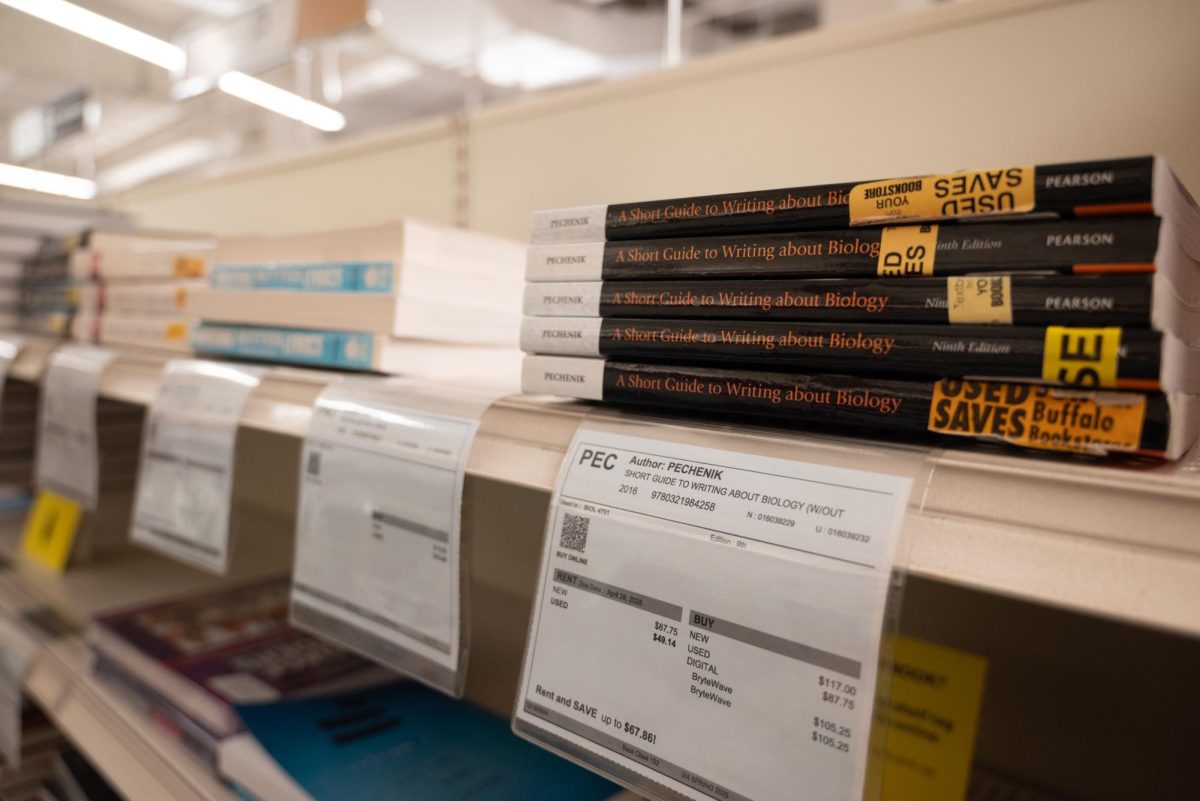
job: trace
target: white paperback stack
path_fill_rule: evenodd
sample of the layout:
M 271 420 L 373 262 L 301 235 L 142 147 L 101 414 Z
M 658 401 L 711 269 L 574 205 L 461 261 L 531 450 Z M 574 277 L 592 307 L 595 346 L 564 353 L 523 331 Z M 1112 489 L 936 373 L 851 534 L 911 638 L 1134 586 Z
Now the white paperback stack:
M 274 237 L 222 239 L 206 287 L 191 294 L 189 308 L 200 321 L 192 338 L 195 351 L 206 354 L 322 367 L 445 378 L 471 375 L 514 376 L 519 373 L 518 335 L 525 248 L 520 243 L 404 218 L 399 222 L 362 228 Z
M 125 349 L 133 348 L 170 352 L 188 352 L 192 322 L 187 310 L 188 294 L 202 283 L 216 241 L 204 235 L 131 229 L 126 231 L 90 229 L 69 244 L 63 262 L 64 278 L 75 312 L 71 327 L 72 339 Z

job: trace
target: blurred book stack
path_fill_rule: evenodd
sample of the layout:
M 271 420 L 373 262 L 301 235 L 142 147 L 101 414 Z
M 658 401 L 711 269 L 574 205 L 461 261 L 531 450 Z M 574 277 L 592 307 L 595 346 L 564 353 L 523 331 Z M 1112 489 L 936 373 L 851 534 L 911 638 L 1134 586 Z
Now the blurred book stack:
M 143 230 L 115 231 L 91 229 L 83 234 L 70 248 L 67 266 L 75 312 L 72 322 L 72 336 L 76 341 L 89 342 L 124 350 L 131 349 L 170 353 L 187 353 L 192 324 L 187 311 L 188 293 L 202 282 L 215 241 L 200 234 Z
M 0 257 L 0 332 L 15 331 L 19 329 L 21 325 L 22 292 L 25 268 L 23 262 Z
M 522 335 L 525 391 L 754 417 L 781 424 L 982 440 L 1032 448 L 1098 455 L 1119 452 L 1177 459 L 1195 442 L 1200 424 L 1200 208 L 1161 159 L 1143 158 L 1047 165 L 546 211 L 534 214 Z
M 515 376 L 520 359 L 516 349 L 525 250 L 519 243 L 408 219 L 392 224 L 290 236 L 222 239 L 207 287 L 192 294 L 188 308 L 201 320 L 192 340 L 196 351 L 204 354 L 328 368 L 441 377 L 471 373 L 493 376 Z
M 22 265 L 19 301 L 19 322 L 17 329 L 25 333 L 52 338 L 68 338 L 71 333 L 71 323 L 75 308 L 67 264 L 69 259 L 68 241 L 64 239 L 44 239 L 36 253 Z
M 4 510 L 8 503 L 20 503 L 9 489 L 19 489 L 22 493 L 32 486 L 38 415 L 38 388 L 33 384 L 8 378 L 0 391 L 0 473 L 0 511 Z

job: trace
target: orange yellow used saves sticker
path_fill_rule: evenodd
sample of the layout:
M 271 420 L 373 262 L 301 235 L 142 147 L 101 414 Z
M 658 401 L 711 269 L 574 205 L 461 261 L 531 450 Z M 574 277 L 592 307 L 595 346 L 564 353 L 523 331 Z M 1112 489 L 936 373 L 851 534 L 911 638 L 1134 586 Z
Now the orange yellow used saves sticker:
M 1031 212 L 1035 206 L 1035 168 L 1030 165 L 986 170 L 965 171 L 947 174 L 875 181 L 854 186 L 849 193 L 849 211 L 851 225 L 859 225 L 904 220 L 935 220 Z
M 928 430 L 936 433 L 979 438 L 993 438 L 1029 448 L 1082 453 L 1101 454 L 1113 451 L 1130 451 L 1139 449 L 1147 402 L 1142 395 L 1109 392 L 1072 390 L 1031 384 L 945 379 L 934 385 L 928 420 Z

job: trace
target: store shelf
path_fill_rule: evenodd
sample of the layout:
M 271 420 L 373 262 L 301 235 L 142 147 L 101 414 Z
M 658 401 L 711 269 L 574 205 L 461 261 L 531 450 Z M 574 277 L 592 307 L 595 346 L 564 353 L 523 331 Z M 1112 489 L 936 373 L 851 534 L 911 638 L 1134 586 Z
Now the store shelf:
M 921 448 L 932 480 L 906 521 L 910 545 L 907 570 L 914 575 L 1191 636 L 1200 636 L 1200 544 L 1195 521 L 1200 519 L 1200 447 L 1177 464 L 1121 463 L 1024 456 L 989 450 Z M 493 521 L 511 515 L 516 505 L 527 508 L 524 526 L 475 526 L 475 547 L 492 554 L 489 538 L 502 537 L 507 548 L 536 554 L 542 534 L 540 509 L 549 501 L 563 455 L 580 423 L 595 406 L 527 395 L 500 399 L 484 416 L 467 470 L 470 480 L 498 485 L 502 489 L 481 495 L 472 517 Z M 244 410 L 242 428 L 299 440 L 307 430 L 313 400 L 336 373 L 272 367 Z M 164 360 L 121 356 L 106 371 L 100 388 L 103 396 L 142 405 L 150 402 Z M 527 600 L 533 583 L 525 584 L 528 567 L 508 561 L 498 567 L 479 559 L 476 568 L 483 581 Z M 26 348 L 13 367 L 13 377 L 34 380 L 52 348 L 40 342 Z M 821 437 L 776 433 L 804 444 Z M 295 448 L 271 455 L 271 459 L 298 458 Z M 272 467 L 280 475 L 295 476 L 296 466 Z M 669 417 L 649 417 L 669 425 Z
M 197 759 L 90 676 L 88 650 L 81 635 L 73 635 L 49 642 L 35 661 L 26 680 L 26 690 L 70 740 L 81 749 L 128 801 L 234 801 L 236 797 Z M 65 574 L 54 574 L 21 559 L 18 554 L 22 519 L 0 519 L 0 550 L 12 563 L 11 569 L 0 574 L 0 605 L 9 611 L 43 603 L 83 629 L 95 611 L 142 603 L 179 593 L 247 578 L 245 574 L 218 579 L 133 547 L 107 555 L 93 563 L 75 566 Z

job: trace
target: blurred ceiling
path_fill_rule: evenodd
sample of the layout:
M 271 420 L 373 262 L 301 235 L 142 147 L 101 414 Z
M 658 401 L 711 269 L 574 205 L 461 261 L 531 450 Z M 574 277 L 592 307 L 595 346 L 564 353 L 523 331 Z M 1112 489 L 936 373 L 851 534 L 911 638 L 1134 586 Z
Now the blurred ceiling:
M 662 67 L 668 16 L 678 10 L 680 51 L 685 59 L 811 28 L 825 21 L 913 8 L 936 0 L 677 0 L 545 0 L 77 0 L 74 5 L 132 28 L 119 36 L 150 35 L 175 69 L 169 69 L 35 17 L 68 5 L 59 0 L 0 0 L 0 184 L 9 165 L 90 179 L 99 197 L 173 175 L 225 170 L 266 153 L 289 153 L 382 126 L 580 83 L 609 80 Z M 86 18 L 82 27 L 90 36 L 104 26 Z

